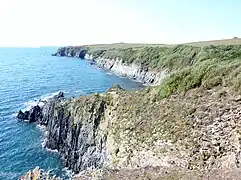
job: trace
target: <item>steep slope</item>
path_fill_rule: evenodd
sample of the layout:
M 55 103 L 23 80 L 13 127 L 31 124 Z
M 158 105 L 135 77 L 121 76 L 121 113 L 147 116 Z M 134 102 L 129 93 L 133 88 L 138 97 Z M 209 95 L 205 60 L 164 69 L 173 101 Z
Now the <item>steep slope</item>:
M 197 89 L 189 91 L 185 94 L 174 95 L 167 99 L 159 100 L 155 89 L 150 89 L 139 91 L 128 92 L 115 88 L 106 93 L 59 101 L 48 113 L 46 138 L 47 137 L 46 147 L 58 150 L 66 166 L 73 170 L 77 173 L 88 168 L 99 168 L 106 167 L 114 169 L 131 169 L 148 167 L 149 166 L 154 167 L 181 168 L 203 170 L 210 170 L 214 168 L 239 168 L 241 159 L 240 154 L 241 97 L 236 93 L 226 88 L 218 87 L 211 90 L 201 90 Z
M 241 156 L 241 94 L 241 45 L 227 46 L 190 47 L 186 46 L 167 47 L 171 49 L 163 51 L 162 47 L 149 47 L 148 53 L 145 57 L 154 57 L 149 51 L 159 54 L 159 58 L 147 60 L 148 71 L 153 70 L 159 72 L 167 69 L 171 74 L 165 78 L 159 87 L 148 87 L 140 91 L 126 91 L 117 86 L 115 86 L 105 93 L 92 95 L 69 99 L 60 99 L 53 103 L 47 103 L 41 110 L 42 115 L 36 116 L 38 121 L 47 126 L 46 139 L 46 147 L 58 150 L 65 165 L 77 173 L 85 171 L 85 175 L 93 177 L 89 168 L 95 169 L 94 174 L 101 169 L 100 176 L 111 179 L 119 176 L 118 172 L 128 175 L 132 172 L 140 176 L 142 171 L 155 175 L 154 180 L 164 176 L 162 172 L 167 170 L 173 176 L 184 173 L 188 177 L 193 175 L 211 171 L 213 176 L 224 170 L 229 170 L 235 174 L 236 170 L 240 168 Z M 100 58 L 101 62 L 108 63 L 108 59 L 122 58 L 122 65 L 124 61 L 124 57 L 126 49 L 119 50 L 120 54 L 114 49 L 105 50 L 96 56 L 97 51 L 87 47 L 78 47 L 79 50 L 89 52 L 95 61 Z M 138 47 L 129 55 L 135 57 L 133 62 L 126 61 L 127 67 L 133 64 L 143 67 L 136 55 L 147 49 Z M 158 61 L 157 67 L 151 67 L 150 62 Z M 107 172 L 113 172 L 113 176 L 109 176 Z M 110 52 L 116 52 L 109 58 Z
M 201 80 L 205 73 L 207 75 L 203 78 L 211 79 L 216 75 L 219 77 L 214 78 L 213 82 L 207 82 L 205 86 L 209 86 L 213 84 L 218 84 L 222 81 L 221 73 L 226 73 L 226 69 L 230 70 L 239 71 L 238 68 L 240 64 L 241 50 L 241 45 L 230 45 L 208 46 L 200 47 L 184 45 L 166 46 L 130 47 L 126 48 L 117 48 L 113 45 L 72 47 L 68 47 L 60 48 L 55 55 L 60 56 L 71 56 L 76 57 L 80 54 L 95 63 L 99 66 L 112 71 L 120 75 L 151 85 L 159 85 L 167 77 L 168 77 L 174 73 L 179 73 L 179 76 L 189 76 L 185 81 L 189 81 L 192 76 L 196 78 L 197 82 L 192 82 L 191 86 L 197 86 L 199 78 Z M 197 71 L 199 76 L 199 77 L 194 76 Z M 218 65 L 218 67 L 214 66 Z

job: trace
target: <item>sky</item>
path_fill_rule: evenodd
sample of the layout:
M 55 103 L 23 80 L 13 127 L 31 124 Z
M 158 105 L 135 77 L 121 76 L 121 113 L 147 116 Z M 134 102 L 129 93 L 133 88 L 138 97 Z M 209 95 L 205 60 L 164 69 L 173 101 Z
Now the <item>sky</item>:
M 0 0 L 0 47 L 13 47 L 23 46 L 27 47 L 38 46 L 53 46 L 76 45 L 111 43 L 125 42 L 126 43 L 163 43 L 168 44 L 220 39 L 224 39 L 236 37 L 241 37 L 241 25 L 240 21 L 241 15 L 241 0 Z

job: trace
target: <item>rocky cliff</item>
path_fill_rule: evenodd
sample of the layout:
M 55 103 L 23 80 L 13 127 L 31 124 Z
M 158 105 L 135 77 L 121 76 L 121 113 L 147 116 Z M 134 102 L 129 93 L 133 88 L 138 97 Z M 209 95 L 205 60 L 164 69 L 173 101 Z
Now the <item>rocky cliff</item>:
M 103 56 L 103 52 L 105 52 L 105 50 L 101 51 L 96 51 L 92 53 L 89 49 L 88 47 L 62 47 L 64 48 L 59 48 L 57 52 L 52 55 L 57 56 L 75 57 L 90 60 L 92 64 L 93 63 L 100 67 L 111 71 L 118 75 L 132 79 L 143 83 L 149 85 L 156 85 L 160 84 L 163 79 L 167 76 L 169 72 L 168 69 L 164 69 L 161 71 L 156 70 L 152 69 L 147 66 L 139 64 L 131 63 L 124 63 L 122 59 L 117 57 L 109 58 Z
M 64 56 L 69 57 L 84 58 L 87 52 L 88 51 L 84 48 L 80 47 L 72 47 L 71 46 L 67 47 L 59 48 L 56 53 L 52 54 L 54 56 Z
M 35 106 L 30 111 L 24 112 L 20 111 L 18 117 L 47 126 L 45 147 L 58 150 L 65 165 L 76 173 L 82 172 L 76 179 L 81 179 L 82 175 L 93 178 L 97 172 L 98 179 L 181 179 L 176 177 L 186 177 L 190 179 L 200 178 L 208 176 L 216 179 L 227 172 L 231 174 L 231 179 L 238 179 L 237 173 L 240 172 L 241 154 L 241 90 L 241 72 L 240 68 L 241 62 L 241 45 L 233 46 L 213 46 L 200 48 L 185 46 L 149 48 L 116 50 L 89 49 L 89 47 L 62 48 L 54 55 L 63 56 L 74 56 L 83 52 L 83 56 L 102 67 L 120 72 L 121 68 L 128 69 L 123 72 L 131 72 L 135 67 L 144 69 L 132 72 L 145 82 L 146 74 L 152 71 L 161 73 L 168 69 L 172 72 L 159 87 L 148 87 L 139 91 L 126 91 L 115 85 L 105 93 L 79 97 L 80 98 L 65 99 L 62 93 L 45 102 L 43 106 Z M 148 83 L 156 83 L 152 78 L 147 78 Z M 142 57 L 149 58 L 149 61 L 142 61 Z M 127 56 L 130 51 L 132 56 Z
M 238 94 L 226 88 L 218 88 L 211 90 L 192 90 L 185 94 L 176 95 L 161 101 L 157 100 L 157 93 L 155 88 L 149 88 L 142 91 L 138 91 L 128 92 L 121 89 L 117 86 L 102 94 L 96 94 L 75 99 L 61 99 L 44 105 L 41 109 L 41 118 L 39 122 L 47 126 L 46 137 L 46 147 L 58 150 L 65 165 L 77 173 L 84 170 L 100 168 L 137 170 L 142 168 L 151 167 L 170 170 L 178 168 L 189 170 L 208 171 L 214 169 L 235 169 L 240 167 L 241 155 L 240 146 L 241 118 L 240 113 L 241 99 Z M 183 101 L 184 96 L 189 101 Z

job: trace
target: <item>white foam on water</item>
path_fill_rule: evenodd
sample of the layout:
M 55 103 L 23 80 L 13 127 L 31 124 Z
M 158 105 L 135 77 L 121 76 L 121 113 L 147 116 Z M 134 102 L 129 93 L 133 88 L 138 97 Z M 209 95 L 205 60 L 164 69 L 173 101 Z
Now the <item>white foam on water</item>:
M 46 150 L 52 153 L 58 153 L 58 150 L 53 150 L 45 147 Z
M 65 173 L 69 180 L 73 178 L 72 177 L 74 174 L 71 169 L 70 171 L 68 168 L 63 168 L 63 170 Z
M 74 92 L 80 94 L 78 93 L 83 94 L 84 94 L 86 93 L 82 90 L 77 90 Z
M 43 132 L 47 131 L 46 130 L 46 126 L 38 124 L 37 127 L 37 128 Z
M 18 173 L 10 172 L 1 172 L 0 170 L 0 180 L 2 176 L 4 179 L 7 178 L 11 178 L 11 179 L 19 176 L 19 174 Z
M 36 100 L 31 100 L 29 101 L 24 103 L 25 108 L 22 110 L 25 111 L 30 110 L 32 107 L 38 105 L 38 101 Z
M 63 92 L 65 93 L 63 94 L 67 94 L 70 92 L 64 91 L 61 90 L 59 91 L 51 93 L 46 94 L 39 97 L 33 99 L 24 103 L 25 108 L 22 110 L 25 111 L 29 110 L 33 107 L 37 105 L 41 106 L 40 107 L 44 105 L 44 101 L 45 101 L 55 96 L 56 95 L 60 94 L 58 93 L 61 91 Z
M 14 113 L 13 112 L 12 117 L 17 117 L 18 113 Z
M 47 148 L 46 149 L 46 144 L 47 140 L 45 137 L 43 141 L 41 144 L 43 148 L 44 148 L 48 151 L 54 153 L 58 153 L 58 150 L 54 150 Z

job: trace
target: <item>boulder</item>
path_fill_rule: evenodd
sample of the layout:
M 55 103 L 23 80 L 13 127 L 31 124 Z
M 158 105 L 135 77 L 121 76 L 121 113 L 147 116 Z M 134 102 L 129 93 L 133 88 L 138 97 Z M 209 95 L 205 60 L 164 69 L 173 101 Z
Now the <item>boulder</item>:
M 20 110 L 17 116 L 18 119 L 25 120 L 28 118 L 28 111 L 24 111 L 26 112 L 24 113 Z
M 65 97 L 64 96 L 64 94 L 61 90 L 58 95 L 55 96 L 57 99 Z

